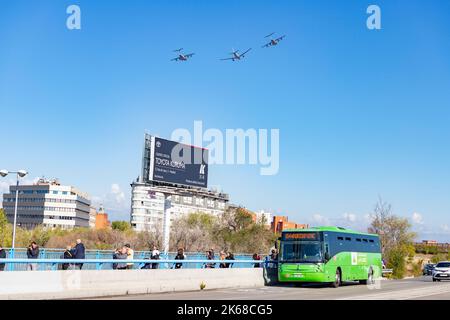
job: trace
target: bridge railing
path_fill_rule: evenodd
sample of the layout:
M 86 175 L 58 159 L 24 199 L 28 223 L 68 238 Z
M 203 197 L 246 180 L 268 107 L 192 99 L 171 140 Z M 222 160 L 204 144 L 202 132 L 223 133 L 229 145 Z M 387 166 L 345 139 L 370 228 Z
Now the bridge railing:
M 8 270 L 17 270 L 14 266 L 19 264 L 24 265 L 34 264 L 38 266 L 37 270 L 58 270 L 63 265 L 69 265 L 70 269 L 76 269 L 76 264 L 81 264 L 83 265 L 82 269 L 87 269 L 106 270 L 113 269 L 113 264 L 125 265 L 125 264 L 134 266 L 132 269 L 141 269 L 147 264 L 156 264 L 161 269 L 169 269 L 174 268 L 176 264 L 181 264 L 183 268 L 198 268 L 199 265 L 204 268 L 208 265 L 212 265 L 218 269 L 220 264 L 226 264 L 230 268 L 252 268 L 258 265 L 261 267 L 270 267 L 270 259 L 260 260 L 218 260 L 196 259 L 185 260 L 165 259 L 154 260 L 152 259 L 38 259 L 10 258 L 8 259 L 0 259 L 0 264 L 4 264 L 9 266 Z M 86 268 L 86 266 L 93 266 L 93 268 Z
M 112 259 L 115 250 L 93 250 L 87 249 L 85 253 L 85 259 Z M 64 249 L 46 248 L 40 248 L 39 259 L 60 259 L 64 252 Z M 13 251 L 12 249 L 5 249 L 8 253 L 8 258 L 12 257 L 22 259 L 27 259 L 26 248 L 17 248 Z M 205 253 L 201 252 L 185 252 L 186 258 L 188 260 L 200 260 L 205 259 Z M 238 264 L 237 267 L 241 265 L 241 260 L 252 260 L 252 254 L 235 253 L 234 256 Z M 150 251 L 138 251 L 134 250 L 134 259 L 150 259 Z M 27 269 L 27 264 L 11 264 L 7 266 L 7 270 L 23 271 Z M 174 259 L 177 254 L 176 252 L 169 252 L 166 256 L 161 252 L 160 259 Z M 85 269 L 89 269 L 94 270 L 98 268 L 94 265 L 88 264 L 82 268 Z M 191 264 L 189 268 L 202 268 L 201 262 L 196 264 Z M 102 269 L 112 269 L 112 264 L 104 264 Z M 47 265 L 39 265 L 39 270 L 44 270 L 49 269 Z

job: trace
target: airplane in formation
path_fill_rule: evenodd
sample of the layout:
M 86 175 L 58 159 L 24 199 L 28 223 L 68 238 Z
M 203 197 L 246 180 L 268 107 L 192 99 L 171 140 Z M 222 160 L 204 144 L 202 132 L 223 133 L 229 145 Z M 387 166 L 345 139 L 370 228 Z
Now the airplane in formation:
M 274 32 L 273 32 L 263 38 L 268 38 L 271 40 L 270 41 L 262 46 L 262 48 L 267 48 L 269 47 L 278 45 L 280 41 L 284 39 L 286 36 L 286 34 L 276 38 L 272 36 L 276 33 Z M 234 50 L 230 53 L 231 57 L 220 59 L 221 61 L 228 60 L 237 61 L 242 60 L 245 56 L 252 48 L 250 48 L 243 53 L 239 53 L 239 50 Z M 183 52 L 183 48 L 179 48 L 181 49 L 173 50 L 173 52 L 177 52 L 178 56 L 170 60 L 173 61 L 186 61 L 192 57 L 195 53 L 184 54 Z
M 175 58 L 171 59 L 171 61 L 186 61 L 194 55 L 196 53 L 182 54 L 183 48 L 179 48 L 181 49 L 174 50 L 172 51 L 178 53 L 178 56 Z
M 243 53 L 241 53 L 240 55 L 239 50 L 232 50 L 234 51 L 230 53 L 232 56 L 228 58 L 219 59 L 222 60 L 230 60 L 234 61 L 243 59 L 247 53 L 252 49 L 250 47 L 248 50 Z
M 278 45 L 279 42 L 285 38 L 285 35 L 282 36 L 274 39 L 272 38 L 269 40 L 271 41 L 261 47 L 264 48 L 265 48 Z M 264 37 L 267 38 L 268 38 L 274 35 L 275 34 L 274 32 L 270 34 L 266 36 Z

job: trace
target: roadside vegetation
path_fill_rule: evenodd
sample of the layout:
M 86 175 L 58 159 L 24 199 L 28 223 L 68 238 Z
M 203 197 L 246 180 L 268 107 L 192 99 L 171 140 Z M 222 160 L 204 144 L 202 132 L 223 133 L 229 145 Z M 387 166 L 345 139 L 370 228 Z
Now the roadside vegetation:
M 175 252 L 177 248 L 183 248 L 189 252 L 201 252 L 213 248 L 217 251 L 224 250 L 242 253 L 255 253 L 268 254 L 277 237 L 261 222 L 254 222 L 249 211 L 240 208 L 227 210 L 222 216 L 217 217 L 200 212 L 191 214 L 174 219 L 171 226 L 170 250 Z M 39 246 L 49 248 L 64 248 L 75 243 L 76 239 L 81 238 L 88 249 L 95 249 L 99 250 L 114 249 L 128 243 L 136 250 L 147 250 L 154 245 L 162 248 L 162 225 L 145 232 L 135 232 L 128 221 L 113 221 L 111 228 L 99 230 L 84 228 L 78 228 L 71 230 L 64 230 L 59 228 L 51 229 L 40 227 L 30 230 L 17 227 L 16 238 L 16 247 L 27 247 L 31 241 L 35 241 Z M 7 248 L 12 246 L 12 224 L 8 223 L 4 211 L 0 208 L 0 245 Z
M 387 268 L 393 269 L 392 278 L 400 279 L 404 277 L 407 271 L 407 259 L 415 254 L 414 241 L 416 234 L 411 231 L 411 225 L 407 219 L 396 216 L 392 212 L 392 206 L 384 201 L 380 198 L 375 206 L 371 224 L 368 230 L 371 233 L 377 233 L 380 237 L 382 248 L 382 255 L 386 263 Z

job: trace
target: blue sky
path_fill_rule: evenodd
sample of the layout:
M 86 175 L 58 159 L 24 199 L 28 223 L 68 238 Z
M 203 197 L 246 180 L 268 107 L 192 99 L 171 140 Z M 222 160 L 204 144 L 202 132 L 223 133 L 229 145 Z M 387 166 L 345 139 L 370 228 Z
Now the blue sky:
M 331 223 L 362 228 L 379 195 L 392 204 L 396 214 L 409 218 L 422 238 L 435 238 L 442 241 L 450 241 L 450 151 L 449 147 L 450 129 L 450 4 L 447 0 L 419 1 L 356 1 L 208 1 L 204 0 L 162 1 L 75 1 L 51 0 L 29 1 L 16 0 L 0 2 L 0 106 L 2 117 L 0 167 L 11 169 L 27 168 L 31 177 L 56 177 L 89 193 L 107 206 L 115 219 L 129 219 L 130 182 L 139 175 L 144 130 L 167 137 L 177 128 L 193 129 L 194 120 L 202 120 L 205 128 L 280 129 L 280 170 L 277 176 L 260 176 L 257 166 L 212 166 L 209 171 L 209 185 L 218 185 L 231 196 L 232 201 L 255 210 L 264 209 L 287 215 L 292 220 L 314 224 Z M 382 11 L 382 30 L 372 32 L 366 28 L 366 10 L 369 4 L 378 4 Z M 66 29 L 66 8 L 73 3 L 81 6 L 82 30 Z M 243 50 L 249 47 L 254 48 L 243 62 L 236 63 L 219 61 L 233 48 Z M 288 36 L 278 47 L 262 50 L 263 36 L 274 31 Z M 187 63 L 170 62 L 172 50 L 181 47 L 197 54 Z M 4 190 L 8 180 L 2 180 L 0 187 Z

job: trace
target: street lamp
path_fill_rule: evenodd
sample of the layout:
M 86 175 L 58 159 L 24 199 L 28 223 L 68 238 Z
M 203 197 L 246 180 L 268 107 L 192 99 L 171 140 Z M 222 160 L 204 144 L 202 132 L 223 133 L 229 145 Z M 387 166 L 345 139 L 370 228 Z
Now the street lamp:
M 7 170 L 0 170 L 0 176 L 5 177 L 9 174 L 12 173 L 12 174 L 16 174 L 17 179 L 16 186 L 15 203 L 14 220 L 13 229 L 12 250 L 12 258 L 14 258 L 15 250 L 15 242 L 16 232 L 17 218 L 18 200 L 18 196 L 19 178 L 21 178 L 25 177 L 28 173 L 28 172 L 24 170 L 20 170 L 15 172 L 10 172 Z

